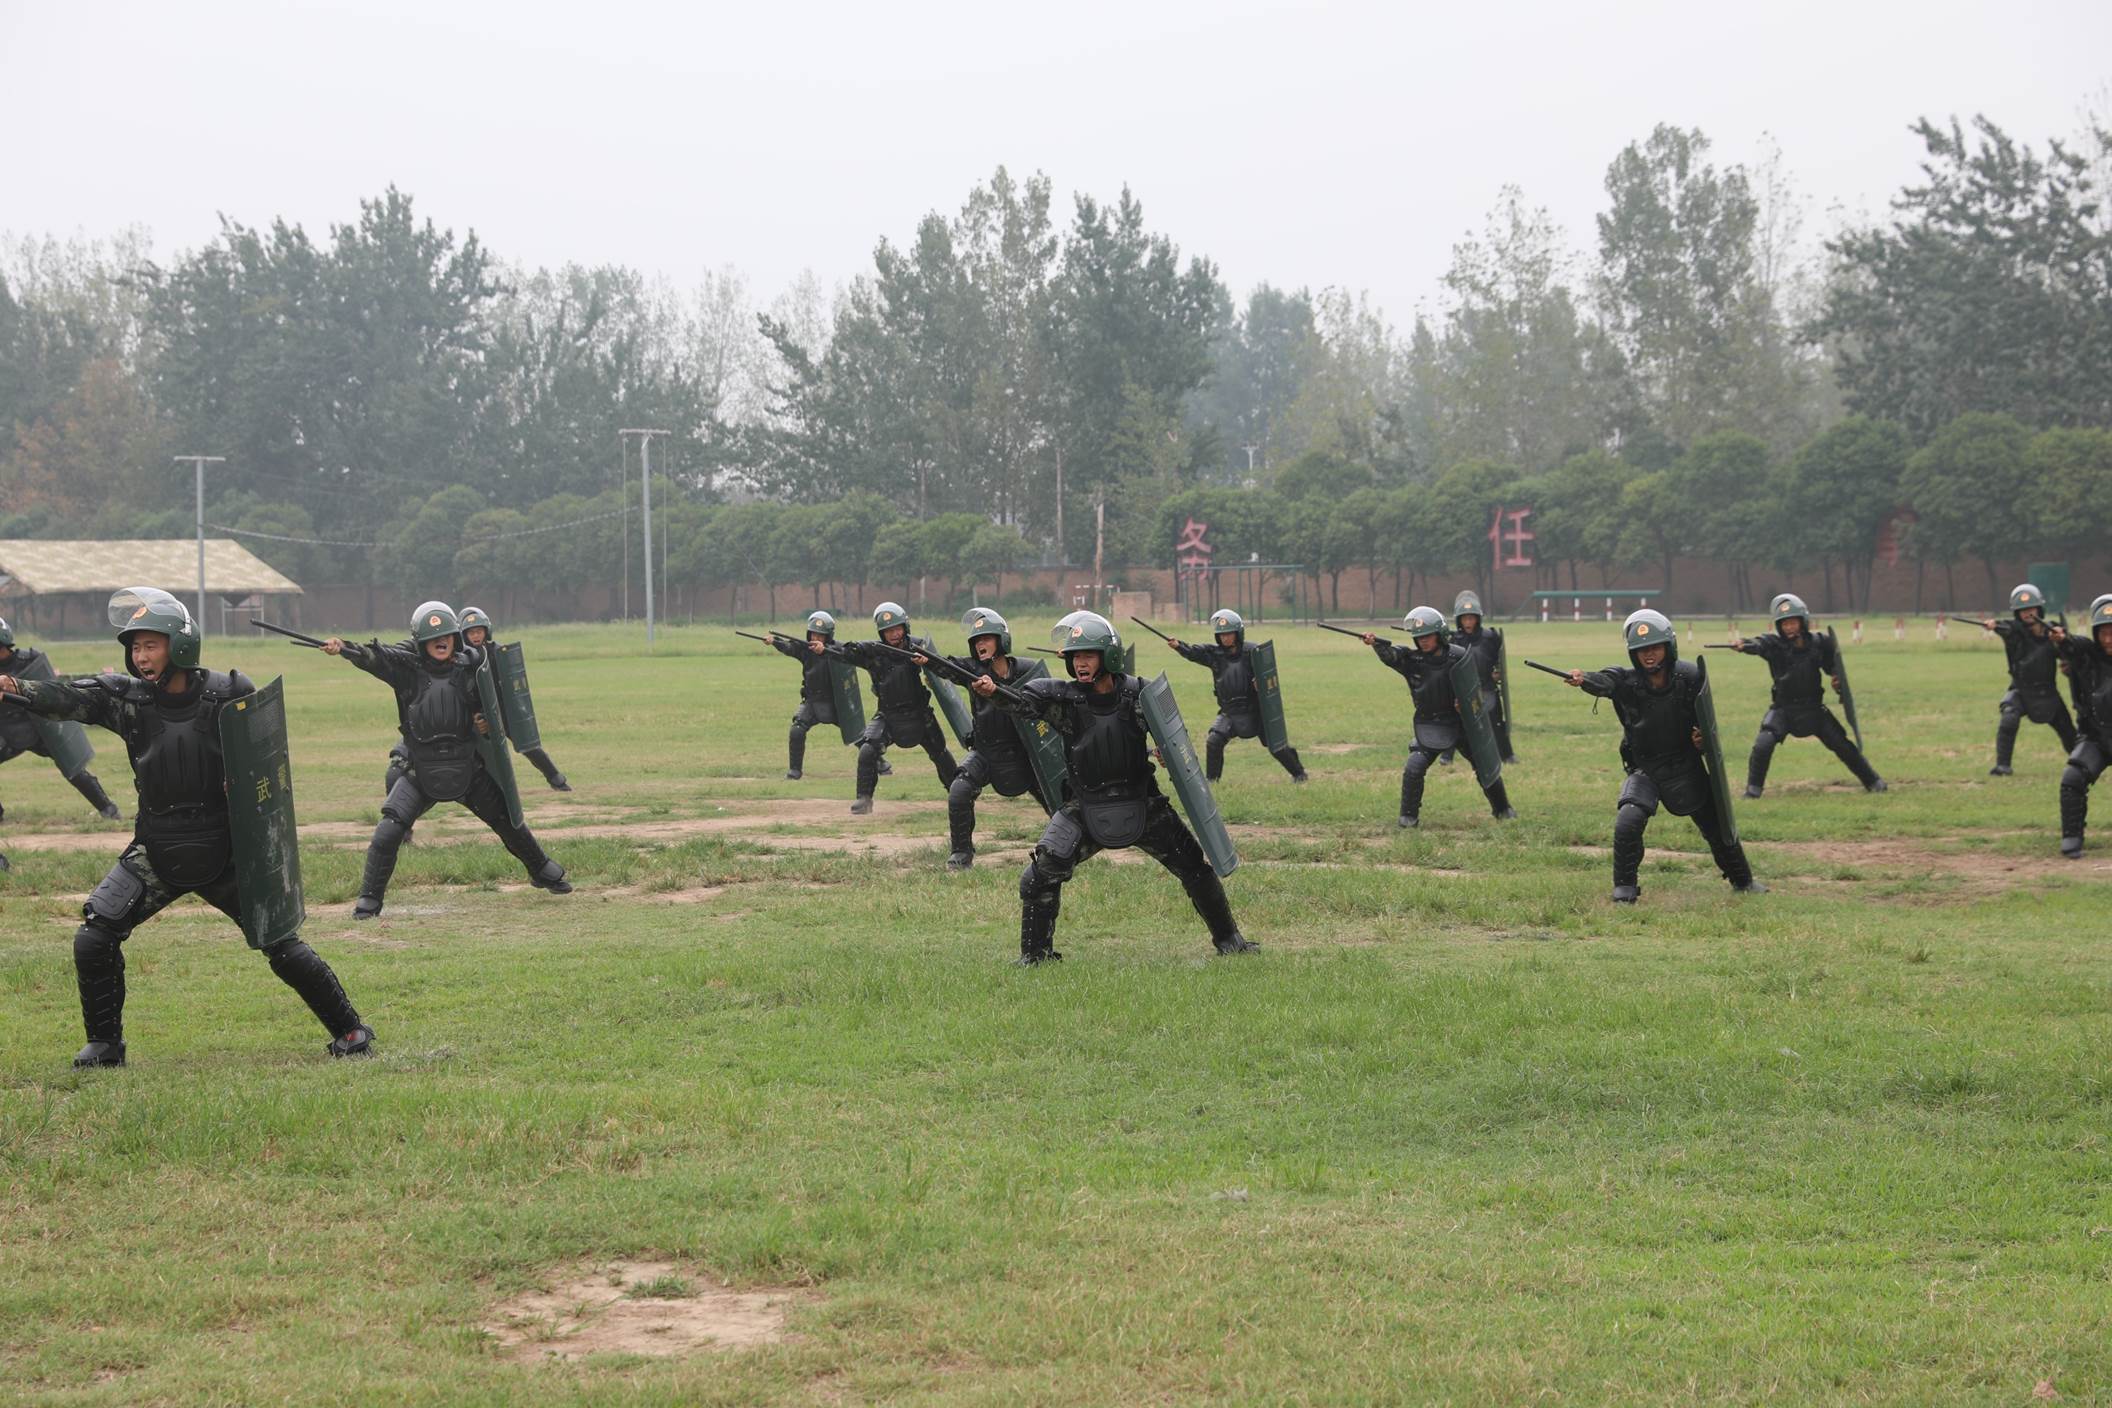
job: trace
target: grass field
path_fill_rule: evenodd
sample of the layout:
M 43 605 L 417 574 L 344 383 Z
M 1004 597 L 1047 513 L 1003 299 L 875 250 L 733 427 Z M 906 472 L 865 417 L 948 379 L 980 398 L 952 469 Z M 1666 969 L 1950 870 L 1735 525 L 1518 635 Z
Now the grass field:
M 348 922 L 394 713 L 376 681 L 310 652 L 244 640 L 208 660 L 288 680 L 313 942 L 380 1034 L 376 1060 L 331 1064 L 312 1018 L 220 916 L 186 901 L 130 940 L 129 1070 L 79 1074 L 70 931 L 130 825 L 100 823 L 40 759 L 0 769 L 12 870 L 0 884 L 0 1399 L 53 1404 L 995 1402 L 2007 1402 L 2112 1400 L 2112 846 L 2058 860 L 2052 734 L 2027 726 L 2013 779 L 1987 778 L 2003 664 L 1993 642 L 1920 629 L 1850 651 L 1872 757 L 1894 790 L 1870 797 L 1811 739 L 1779 750 L 1768 797 L 1739 815 L 1767 896 L 1729 894 L 1687 822 L 1657 818 L 1637 909 L 1607 902 L 1618 729 L 1608 708 L 1521 670 L 1513 824 L 1495 824 L 1462 766 L 1434 773 L 1419 833 L 1394 830 L 1406 690 L 1351 640 L 1278 629 L 1292 729 L 1315 780 L 1295 788 L 1254 743 L 1234 744 L 1220 798 L 1243 853 L 1228 890 L 1259 956 L 1217 962 L 1175 883 L 1154 865 L 1093 860 L 1066 891 L 1058 966 L 1017 971 L 1017 869 L 1040 826 L 1029 801 L 985 801 L 978 868 L 946 874 L 942 794 L 921 756 L 898 754 L 874 816 L 849 817 L 852 754 L 816 732 L 804 782 L 780 781 L 797 667 L 718 628 L 668 631 L 650 658 L 638 632 L 560 628 L 527 637 L 547 745 L 579 790 L 528 789 L 531 822 L 581 887 L 565 899 L 538 894 L 465 812 L 422 823 L 379 923 Z M 789 1335 L 720 1354 L 548 1356 L 563 1341 L 494 1333 L 500 1303 L 619 1263 L 661 1266 L 639 1294 L 670 1322 L 716 1287 L 773 1295 Z M 1615 627 L 1517 627 L 1512 654 L 1592 667 L 1621 659 Z M 1711 656 L 1738 770 L 1767 693 L 1759 661 Z M 1198 735 L 1211 717 L 1208 674 L 1147 642 Z M 100 733 L 98 770 L 131 812 L 122 747 Z M 61 668 L 100 666 L 115 647 L 69 646 Z

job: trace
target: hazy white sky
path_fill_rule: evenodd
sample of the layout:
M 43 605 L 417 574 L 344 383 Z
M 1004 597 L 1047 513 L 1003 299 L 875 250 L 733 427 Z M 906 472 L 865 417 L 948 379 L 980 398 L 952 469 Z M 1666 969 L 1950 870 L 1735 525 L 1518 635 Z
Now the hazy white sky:
M 1368 289 L 1400 325 L 1433 297 L 1452 245 L 1513 181 L 1587 246 L 1608 159 L 1661 120 L 1704 128 L 1725 160 L 1751 160 L 1772 132 L 1823 226 L 1829 205 L 1876 211 L 1915 168 L 1914 116 L 1985 113 L 2033 142 L 2077 131 L 2084 106 L 2112 91 L 2112 4 L 2105 0 L 1579 4 L 1190 3 L 664 5 L 477 0 L 151 4 L 97 0 L 0 0 L 0 119 L 6 132 L 0 230 L 97 234 L 145 223 L 163 253 L 211 238 L 220 212 L 250 224 L 282 216 L 320 230 L 393 181 L 440 224 L 474 228 L 503 257 L 534 263 L 623 261 L 683 281 L 730 262 L 765 300 L 809 266 L 828 284 L 865 270 L 877 236 L 905 237 L 923 211 L 949 210 L 995 165 L 1050 174 L 1059 192 L 1137 190 L 1153 227 L 1217 261 L 1236 292 L 1255 282 Z

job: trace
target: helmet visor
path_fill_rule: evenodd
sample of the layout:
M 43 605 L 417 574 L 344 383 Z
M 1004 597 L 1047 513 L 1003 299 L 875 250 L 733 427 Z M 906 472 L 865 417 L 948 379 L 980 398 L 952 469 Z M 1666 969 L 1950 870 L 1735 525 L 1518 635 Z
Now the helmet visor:
M 107 607 L 110 626 L 121 629 L 152 616 L 173 617 L 181 621 L 189 621 L 189 613 L 182 603 L 165 591 L 149 587 L 129 587 L 112 594 Z

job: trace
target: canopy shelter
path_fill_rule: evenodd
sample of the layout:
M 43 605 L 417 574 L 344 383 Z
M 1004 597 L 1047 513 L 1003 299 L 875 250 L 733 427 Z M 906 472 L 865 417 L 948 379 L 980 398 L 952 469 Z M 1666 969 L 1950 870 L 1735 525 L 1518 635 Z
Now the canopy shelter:
M 101 633 L 108 595 L 127 586 L 157 586 L 195 607 L 198 578 L 197 540 L 184 538 L 143 540 L 0 539 L 0 613 L 9 616 L 17 627 L 47 636 L 64 636 L 69 618 L 82 633 Z M 209 603 L 218 602 L 217 619 L 199 623 L 207 634 L 234 630 L 236 612 L 267 611 L 277 615 L 294 614 L 303 588 L 230 538 L 205 540 L 205 583 Z

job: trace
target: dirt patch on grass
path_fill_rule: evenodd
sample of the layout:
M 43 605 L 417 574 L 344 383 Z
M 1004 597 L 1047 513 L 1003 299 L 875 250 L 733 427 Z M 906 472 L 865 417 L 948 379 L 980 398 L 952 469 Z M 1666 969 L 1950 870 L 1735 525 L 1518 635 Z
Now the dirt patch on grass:
M 2101 873 L 2112 866 L 2104 862 L 2096 867 L 2061 862 L 2048 845 L 2048 854 L 2035 857 L 1993 851 L 1977 847 L 1952 844 L 1965 838 L 1891 838 L 1857 841 L 1755 843 L 1753 849 L 1761 855 L 1786 855 L 1825 874 L 1830 866 L 1865 872 L 1864 880 L 1908 880 L 1932 877 L 1951 882 L 1931 894 L 1991 894 L 2042 882 L 2051 875 Z
M 483 1327 L 501 1346 L 506 1357 L 521 1361 L 575 1359 L 603 1352 L 669 1357 L 779 1343 L 788 1337 L 787 1315 L 806 1293 L 787 1287 L 734 1292 L 669 1262 L 624 1261 L 563 1269 L 552 1275 L 548 1288 L 530 1291 L 497 1305 Z

